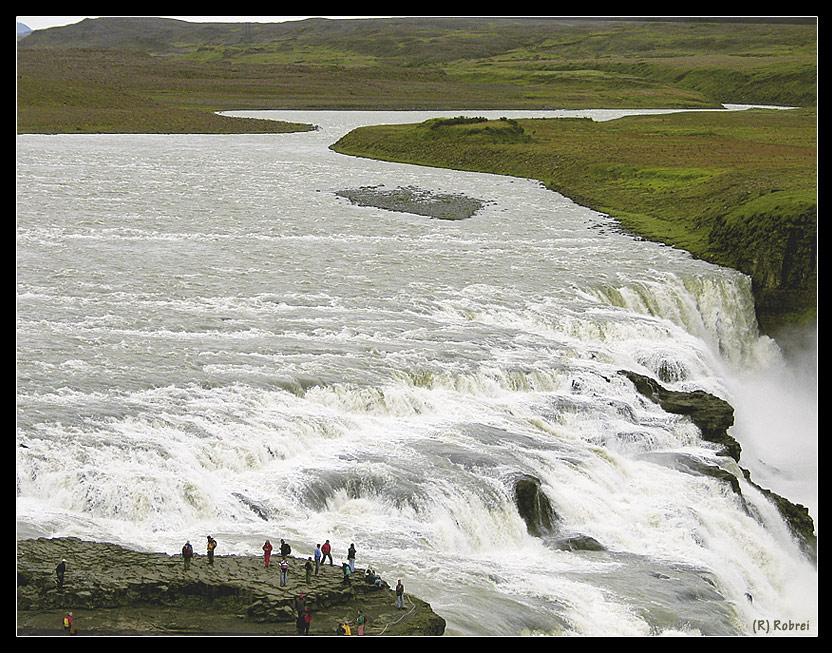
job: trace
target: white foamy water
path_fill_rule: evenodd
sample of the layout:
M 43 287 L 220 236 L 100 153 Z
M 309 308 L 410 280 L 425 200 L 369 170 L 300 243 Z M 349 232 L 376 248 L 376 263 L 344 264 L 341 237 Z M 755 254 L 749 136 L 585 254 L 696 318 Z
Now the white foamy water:
M 354 541 L 360 566 L 371 564 L 391 583 L 398 578 L 448 620 L 449 635 L 569 634 L 574 635 L 752 634 L 755 620 L 806 621 L 817 635 L 817 575 L 771 504 L 743 479 L 742 499 L 715 478 L 684 472 L 674 461 L 694 458 L 742 474 L 683 417 L 667 414 L 639 395 L 618 369 L 648 374 L 675 390 L 704 390 L 729 400 L 738 412 L 732 434 L 744 445 L 741 463 L 759 483 L 817 512 L 816 385 L 805 376 L 791 383 L 775 343 L 757 333 L 748 278 L 695 260 L 686 253 L 619 234 L 611 220 L 525 180 L 364 160 L 337 155 L 327 147 L 358 124 L 421 121 L 435 113 L 269 112 L 263 115 L 320 125 L 316 132 L 282 135 L 17 136 L 17 537 L 75 536 L 170 553 L 213 533 L 222 553 L 257 554 L 264 539 L 287 538 L 297 554 L 308 555 L 324 538 L 333 541 L 337 563 Z M 365 186 L 464 194 L 487 202 L 471 220 L 447 221 L 353 205 L 335 192 Z M 522 474 L 537 478 L 558 519 L 551 537 L 531 537 L 514 504 L 513 484 Z M 604 551 L 563 551 L 556 544 L 574 536 L 592 537 Z

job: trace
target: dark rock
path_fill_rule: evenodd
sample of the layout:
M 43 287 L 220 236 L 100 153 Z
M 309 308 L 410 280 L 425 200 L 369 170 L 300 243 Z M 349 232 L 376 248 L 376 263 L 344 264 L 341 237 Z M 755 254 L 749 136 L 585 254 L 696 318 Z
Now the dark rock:
M 258 502 L 240 493 L 234 492 L 232 495 L 253 511 L 257 516 L 266 521 L 269 519 L 269 514 L 267 509 Z
M 394 591 L 385 582 L 380 586 L 365 583 L 358 572 L 351 583 L 345 586 L 340 568 L 326 565 L 307 584 L 302 559 L 292 558 L 288 586 L 280 586 L 277 566 L 264 567 L 262 556 L 216 556 L 212 567 L 204 556 L 196 556 L 186 572 L 181 556 L 133 551 L 113 544 L 85 541 L 75 538 L 43 538 L 17 542 L 17 599 L 18 635 L 60 633 L 63 614 L 72 610 L 81 634 L 294 635 L 297 597 L 301 592 L 313 616 L 311 634 L 333 634 L 339 622 L 354 620 L 359 605 L 368 616 L 367 634 L 404 635 L 443 635 L 446 623 L 426 603 L 411 595 L 405 595 L 410 608 L 405 614 L 396 614 Z M 63 588 L 57 588 L 55 566 L 64 558 L 68 564 Z
M 529 533 L 534 536 L 541 536 L 549 534 L 553 531 L 556 517 L 549 500 L 540 488 L 540 480 L 528 475 L 523 475 L 515 481 L 514 490 L 515 500 L 519 513 L 525 522 Z
M 593 538 L 586 535 L 577 535 L 555 540 L 555 547 L 561 550 L 572 551 L 605 551 L 606 549 L 603 545 Z
M 806 506 L 793 503 L 787 499 L 753 482 L 749 471 L 741 468 L 748 482 L 766 496 L 778 509 L 792 533 L 800 544 L 804 552 L 813 562 L 817 562 L 817 538 L 813 521 Z
M 725 401 L 702 391 L 680 392 L 667 390 L 652 378 L 629 371 L 618 372 L 631 380 L 641 394 L 658 404 L 668 412 L 687 415 L 701 431 L 703 439 L 722 445 L 725 453 L 739 463 L 741 450 L 740 444 L 726 431 L 733 425 L 733 408 Z M 789 528 L 809 558 L 816 562 L 817 542 L 813 521 L 806 507 L 792 502 L 752 482 L 750 472 L 740 468 L 747 481 L 763 493 L 778 509 Z M 729 483 L 736 493 L 741 495 L 738 479 L 731 473 L 717 466 L 695 461 L 691 458 L 685 459 L 677 458 L 677 463 L 684 463 L 688 470 L 713 476 Z
M 401 187 L 391 190 L 383 190 L 376 187 L 360 187 L 362 188 L 338 191 L 335 195 L 349 199 L 354 204 L 362 206 L 370 206 L 396 212 L 410 213 L 445 220 L 459 220 L 471 217 L 485 205 L 484 201 L 462 195 L 436 193 L 412 187 Z
M 725 482 L 737 494 L 741 496 L 741 490 L 738 478 L 728 470 L 715 463 L 709 462 L 695 455 L 679 452 L 652 452 L 642 455 L 642 458 L 686 473 L 709 476 Z
M 704 391 L 682 392 L 667 390 L 652 378 L 629 371 L 618 372 L 633 382 L 639 393 L 656 403 L 669 413 L 685 415 L 699 428 L 703 438 L 707 441 L 722 445 L 724 452 L 738 462 L 740 458 L 741 450 L 740 444 L 726 432 L 734 424 L 734 411 L 732 406 L 725 401 Z

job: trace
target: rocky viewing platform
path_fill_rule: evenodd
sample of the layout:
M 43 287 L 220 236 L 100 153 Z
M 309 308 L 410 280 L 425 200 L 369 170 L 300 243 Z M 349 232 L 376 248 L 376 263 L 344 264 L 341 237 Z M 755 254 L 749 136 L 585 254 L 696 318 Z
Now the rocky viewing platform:
M 85 541 L 74 538 L 44 538 L 17 542 L 17 635 L 64 635 L 63 617 L 71 611 L 76 635 L 298 635 L 298 611 L 311 613 L 309 635 L 337 635 L 339 624 L 348 623 L 354 636 L 359 610 L 366 616 L 365 635 L 404 636 L 436 636 L 444 634 L 445 621 L 426 603 L 407 593 L 405 583 L 404 608 L 397 608 L 394 588 L 398 579 L 382 580 L 377 584 L 367 582 L 365 570 L 357 567 L 346 583 L 341 566 L 322 565 L 318 576 L 313 572 L 307 583 L 304 559 L 291 557 L 286 586 L 280 584 L 279 556 L 273 555 L 268 568 L 262 556 L 217 555 L 212 566 L 205 555 L 196 555 L 186 571 L 181 555 L 139 552 L 113 544 Z M 67 561 L 62 589 L 58 586 L 56 567 L 63 560 Z

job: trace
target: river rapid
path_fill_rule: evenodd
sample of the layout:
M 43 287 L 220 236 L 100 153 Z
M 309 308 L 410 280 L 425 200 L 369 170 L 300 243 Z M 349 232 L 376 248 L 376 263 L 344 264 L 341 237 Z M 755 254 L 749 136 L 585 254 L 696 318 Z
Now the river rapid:
M 208 533 L 219 541 L 218 554 L 258 554 L 265 539 L 286 539 L 301 556 L 329 538 L 338 564 L 355 542 L 358 566 L 374 566 L 391 585 L 398 579 L 448 621 L 447 635 L 735 635 L 760 633 L 764 624 L 791 622 L 807 628 L 774 634 L 818 634 L 817 569 L 804 557 L 771 503 L 742 479 L 743 500 L 715 478 L 688 473 L 671 462 L 684 455 L 740 473 L 690 422 L 647 401 L 618 370 L 648 374 L 673 390 L 704 390 L 730 401 L 737 413 L 731 433 L 743 446 L 742 464 L 755 482 L 809 508 L 817 525 L 817 416 L 815 371 L 788 367 L 774 342 L 758 334 L 748 278 L 694 259 L 687 253 L 620 234 L 611 218 L 583 208 L 529 180 L 364 160 L 333 153 L 328 147 L 355 126 L 460 115 L 461 112 L 292 112 L 244 114 L 317 124 L 315 132 L 266 135 L 17 135 L 16 510 L 17 538 L 73 536 L 174 554 L 188 538 L 201 553 Z M 484 202 L 470 219 L 450 221 L 354 204 L 337 193 L 365 187 L 464 195 Z M 557 517 L 556 531 L 546 538 L 530 536 L 514 502 L 514 482 L 523 475 L 537 478 Z M 624 112 L 474 112 L 492 117 L 580 115 L 609 120 Z M 604 550 L 564 551 L 562 542 L 578 535 L 596 540 Z

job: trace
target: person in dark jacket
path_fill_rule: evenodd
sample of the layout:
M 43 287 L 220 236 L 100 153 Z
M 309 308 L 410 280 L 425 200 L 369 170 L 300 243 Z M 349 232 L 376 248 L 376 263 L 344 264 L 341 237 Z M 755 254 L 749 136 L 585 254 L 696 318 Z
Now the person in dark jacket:
M 401 580 L 399 579 L 396 586 L 395 590 L 396 600 L 396 607 L 399 609 L 405 609 L 404 598 L 404 587 Z
M 62 589 L 64 582 L 64 577 L 66 570 L 66 560 L 62 559 L 60 563 L 56 567 L 55 571 L 57 576 L 57 583 L 58 589 Z
M 186 540 L 186 542 L 182 549 L 182 555 L 184 563 L 184 570 L 188 571 L 191 561 L 193 557 L 193 548 L 190 542 Z

